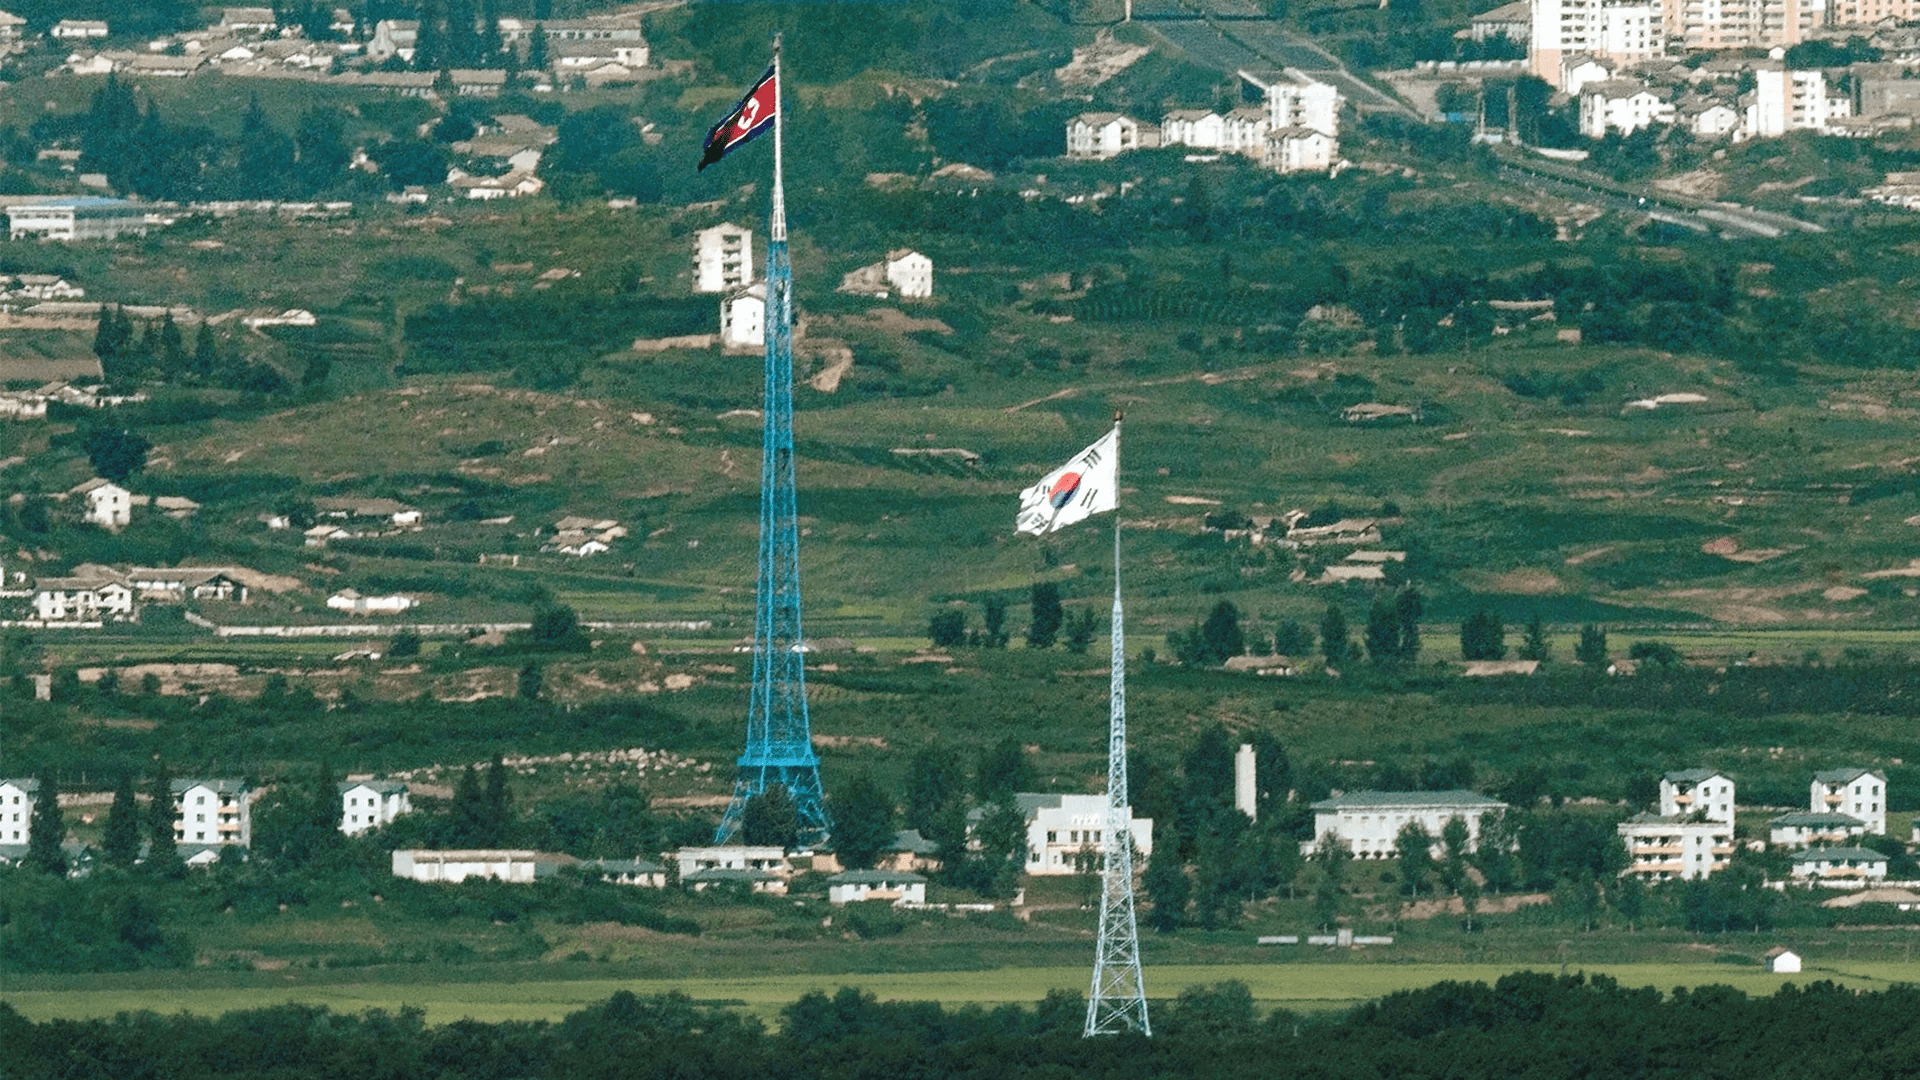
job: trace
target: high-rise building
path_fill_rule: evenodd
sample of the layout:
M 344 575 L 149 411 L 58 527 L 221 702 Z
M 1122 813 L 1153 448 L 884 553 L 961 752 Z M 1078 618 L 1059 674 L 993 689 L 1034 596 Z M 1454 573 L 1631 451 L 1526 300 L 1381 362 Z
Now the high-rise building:
M 1632 64 L 1664 55 L 1669 33 L 1665 12 L 1659 2 L 1611 0 L 1532 0 L 1532 28 L 1528 54 L 1532 73 L 1557 88 L 1564 88 L 1563 71 L 1567 59 L 1584 54 L 1619 64 Z

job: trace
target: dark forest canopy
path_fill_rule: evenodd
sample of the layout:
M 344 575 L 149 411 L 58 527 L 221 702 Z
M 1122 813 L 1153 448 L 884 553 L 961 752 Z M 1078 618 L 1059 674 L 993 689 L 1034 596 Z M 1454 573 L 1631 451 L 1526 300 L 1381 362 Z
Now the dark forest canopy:
M 1920 1074 L 1920 990 L 1908 985 L 1860 995 L 1823 981 L 1757 999 L 1723 986 L 1676 990 L 1626 989 L 1609 978 L 1520 973 L 1485 983 L 1449 983 L 1398 993 L 1335 1017 L 1303 1017 L 1282 1011 L 1261 1019 L 1243 983 L 1196 987 L 1155 1008 L 1156 1037 L 1080 1038 L 1084 1004 L 1076 995 L 1055 993 L 1034 1008 L 946 1009 L 932 1003 L 882 1003 L 851 988 L 809 995 L 783 1010 L 778 1033 L 752 1018 L 676 995 L 644 999 L 627 992 L 557 1023 L 459 1023 L 428 1028 L 419 1010 L 346 1016 L 292 1004 L 207 1018 L 124 1014 L 112 1020 L 30 1022 L 0 1003 L 0 1045 L 7 1047 L 4 1076 L 193 1078 L 538 1077 L 812 1078 L 991 1077 L 997 1080 L 1074 1077 L 1394 1078 L 1398 1080 L 1502 1078 L 1772 1077 L 1845 1076 L 1852 1080 L 1907 1080 Z

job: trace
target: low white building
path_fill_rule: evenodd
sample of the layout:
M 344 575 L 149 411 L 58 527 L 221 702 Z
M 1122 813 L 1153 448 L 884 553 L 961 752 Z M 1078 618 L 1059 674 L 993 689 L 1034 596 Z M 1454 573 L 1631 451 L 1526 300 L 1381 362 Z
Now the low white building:
M 908 248 L 889 252 L 885 260 L 859 268 L 844 275 L 838 291 L 883 298 L 896 294 L 903 299 L 926 299 L 931 297 L 933 288 L 933 265 L 929 257 Z
M 1142 126 L 1137 120 L 1119 113 L 1105 112 L 1088 112 L 1075 117 L 1066 124 L 1066 156 L 1072 158 L 1103 160 L 1144 147 Z
M 131 516 L 132 496 L 128 489 L 103 478 L 94 478 L 69 490 L 67 494 L 82 496 L 87 504 L 82 516 L 84 520 L 111 530 L 117 530 L 130 524 Z
M 1766 968 L 1769 973 L 1779 974 L 1798 973 L 1802 972 L 1802 958 L 1796 953 L 1783 947 L 1775 947 L 1766 954 Z
M 1561 87 L 1567 94 L 1577 96 L 1589 85 L 1611 80 L 1618 69 L 1618 65 L 1586 53 L 1577 53 L 1563 58 L 1559 68 Z
M 784 849 L 771 845 L 720 845 L 716 846 L 682 848 L 672 854 L 682 881 L 703 870 L 757 870 L 783 877 L 792 872 Z
M 34 581 L 33 607 L 36 618 L 46 621 L 125 621 L 135 617 L 135 593 L 124 578 L 104 568 L 90 567 L 87 573 L 61 578 L 39 578 Z
M 192 845 L 251 847 L 250 807 L 256 792 L 242 779 L 182 779 L 172 781 L 170 787 L 173 799 L 175 840 L 177 844 Z
M 596 859 L 581 861 L 580 866 L 585 873 L 596 875 L 603 881 L 615 884 L 647 888 L 663 888 L 666 884 L 666 876 L 664 868 L 658 864 L 640 859 L 623 860 L 609 859 Z
M 421 882 L 460 882 L 471 878 L 495 880 L 513 883 L 528 883 L 555 875 L 564 867 L 579 862 L 573 856 L 527 850 L 481 849 L 444 850 L 396 850 L 391 853 L 391 866 L 393 875 Z
M 59 40 L 83 40 L 109 37 L 110 29 L 106 21 L 94 20 L 62 19 L 51 28 L 49 36 Z
M 1866 833 L 1866 824 L 1860 819 L 1846 814 L 1822 812 L 1794 812 L 1771 819 L 1769 823 L 1769 843 L 1775 847 L 1804 848 L 1816 846 L 1847 845 L 1853 838 Z
M 39 784 L 35 778 L 0 778 L 0 856 L 12 861 L 24 856 L 31 837 L 32 811 Z
M 1888 857 L 1883 853 L 1859 847 L 1819 847 L 1795 854 L 1791 864 L 1791 876 L 1808 883 L 1825 882 L 1853 884 L 1884 880 L 1888 871 Z
M 1733 848 L 1733 825 L 1696 814 L 1666 816 L 1642 812 L 1622 822 L 1615 828 L 1626 847 L 1628 864 L 1623 872 L 1652 881 L 1704 879 L 1727 867 Z
M 330 596 L 326 602 L 328 608 L 358 615 L 397 614 L 408 610 L 418 605 L 418 601 L 411 597 L 402 595 L 368 596 L 349 588 Z
M 1809 807 L 1812 812 L 1845 814 L 1864 822 L 1865 831 L 1874 835 L 1887 835 L 1887 778 L 1883 772 L 1858 768 L 1816 771 L 1811 781 Z
M 1707 818 L 1731 826 L 1734 820 L 1735 783 L 1727 774 L 1714 770 L 1699 768 L 1664 773 L 1659 785 L 1659 813 L 1663 818 L 1703 813 Z
M 1026 821 L 1027 857 L 1024 873 L 1035 875 L 1068 875 L 1079 872 L 1082 855 L 1092 860 L 1097 868 L 1107 849 L 1107 799 L 1106 795 L 1018 793 L 1014 798 Z M 1150 858 L 1153 847 L 1153 820 L 1133 817 L 1129 814 L 1129 826 L 1137 859 Z M 969 831 L 984 819 L 986 811 L 979 807 L 968 813 Z
M 78 240 L 113 239 L 125 234 L 144 236 L 147 230 L 145 209 L 124 199 L 96 196 L 63 196 L 42 198 L 7 207 L 10 239 Z
M 927 878 L 905 870 L 849 870 L 828 878 L 828 901 L 836 906 L 859 902 L 886 901 L 894 904 L 924 905 Z
M 788 885 L 786 879 L 769 871 L 747 868 L 715 867 L 696 871 L 681 878 L 681 887 L 696 893 L 718 887 L 745 888 L 756 894 L 785 895 Z
M 765 283 L 756 283 L 727 296 L 720 304 L 720 339 L 723 349 L 731 351 L 747 351 L 765 348 L 766 288 Z
M 165 568 L 131 567 L 126 574 L 126 582 L 136 590 L 141 600 L 163 602 L 183 602 L 187 600 L 212 600 L 246 602 L 248 595 L 247 586 L 232 576 L 231 568 Z
M 1650 88 L 1629 80 L 1608 80 L 1584 86 L 1580 92 L 1579 128 L 1582 135 L 1594 139 L 1604 138 L 1611 130 L 1626 135 L 1657 124 L 1672 124 L 1676 116 L 1676 107 L 1668 100 L 1666 91 Z
M 372 829 L 390 824 L 398 817 L 411 811 L 409 786 L 402 782 L 370 780 L 339 782 L 337 786 L 343 803 L 339 830 L 348 835 L 358 835 Z
M 1343 794 L 1315 803 L 1315 831 L 1311 847 L 1315 849 L 1332 840 L 1345 846 L 1357 858 L 1385 859 L 1396 855 L 1399 832 L 1409 824 L 1419 823 L 1438 845 L 1447 823 L 1457 816 L 1468 826 L 1469 851 L 1477 847 L 1484 815 L 1509 808 L 1504 802 L 1469 790 L 1430 792 L 1395 792 L 1361 791 Z

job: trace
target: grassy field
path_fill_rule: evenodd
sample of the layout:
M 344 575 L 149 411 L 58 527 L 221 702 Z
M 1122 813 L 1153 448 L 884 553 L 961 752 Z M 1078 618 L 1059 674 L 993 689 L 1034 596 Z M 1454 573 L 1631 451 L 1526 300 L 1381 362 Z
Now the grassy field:
M 947 1005 L 1033 1003 L 1055 990 L 1086 992 L 1087 970 L 1079 967 L 1035 967 L 985 971 L 833 976 L 788 975 L 753 978 L 590 979 L 556 981 L 427 983 L 415 985 L 344 983 L 287 988 L 172 988 L 47 991 L 0 990 L 0 997 L 31 1019 L 102 1017 L 125 1011 L 220 1013 L 290 1002 L 320 1005 L 346 1012 L 419 1006 L 431 1023 L 556 1019 L 625 989 L 641 995 L 679 991 L 700 1000 L 734 1004 L 768 1020 L 804 993 L 852 985 L 886 1000 L 937 1001 Z M 1186 988 L 1237 979 L 1248 984 L 1256 1001 L 1268 1009 L 1321 1010 L 1346 1007 L 1393 992 L 1450 980 L 1491 982 L 1517 968 L 1493 964 L 1232 964 L 1150 967 L 1146 974 L 1150 997 L 1171 998 Z M 1894 983 L 1920 981 L 1920 962 L 1857 962 L 1786 977 L 1719 963 L 1576 965 L 1569 969 L 1611 976 L 1627 986 L 1669 990 L 1678 986 L 1727 985 L 1754 995 L 1769 994 L 1782 985 L 1827 979 L 1854 989 L 1882 989 Z

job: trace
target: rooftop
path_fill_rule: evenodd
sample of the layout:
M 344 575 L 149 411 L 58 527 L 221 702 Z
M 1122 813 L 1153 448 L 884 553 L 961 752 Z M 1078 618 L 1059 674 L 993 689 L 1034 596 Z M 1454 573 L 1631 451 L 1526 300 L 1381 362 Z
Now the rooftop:
M 1429 792 L 1401 792 L 1357 791 L 1336 796 L 1313 804 L 1314 810 L 1330 810 L 1372 808 L 1428 808 L 1432 807 L 1486 809 L 1505 808 L 1508 804 L 1476 792 L 1464 790 Z

